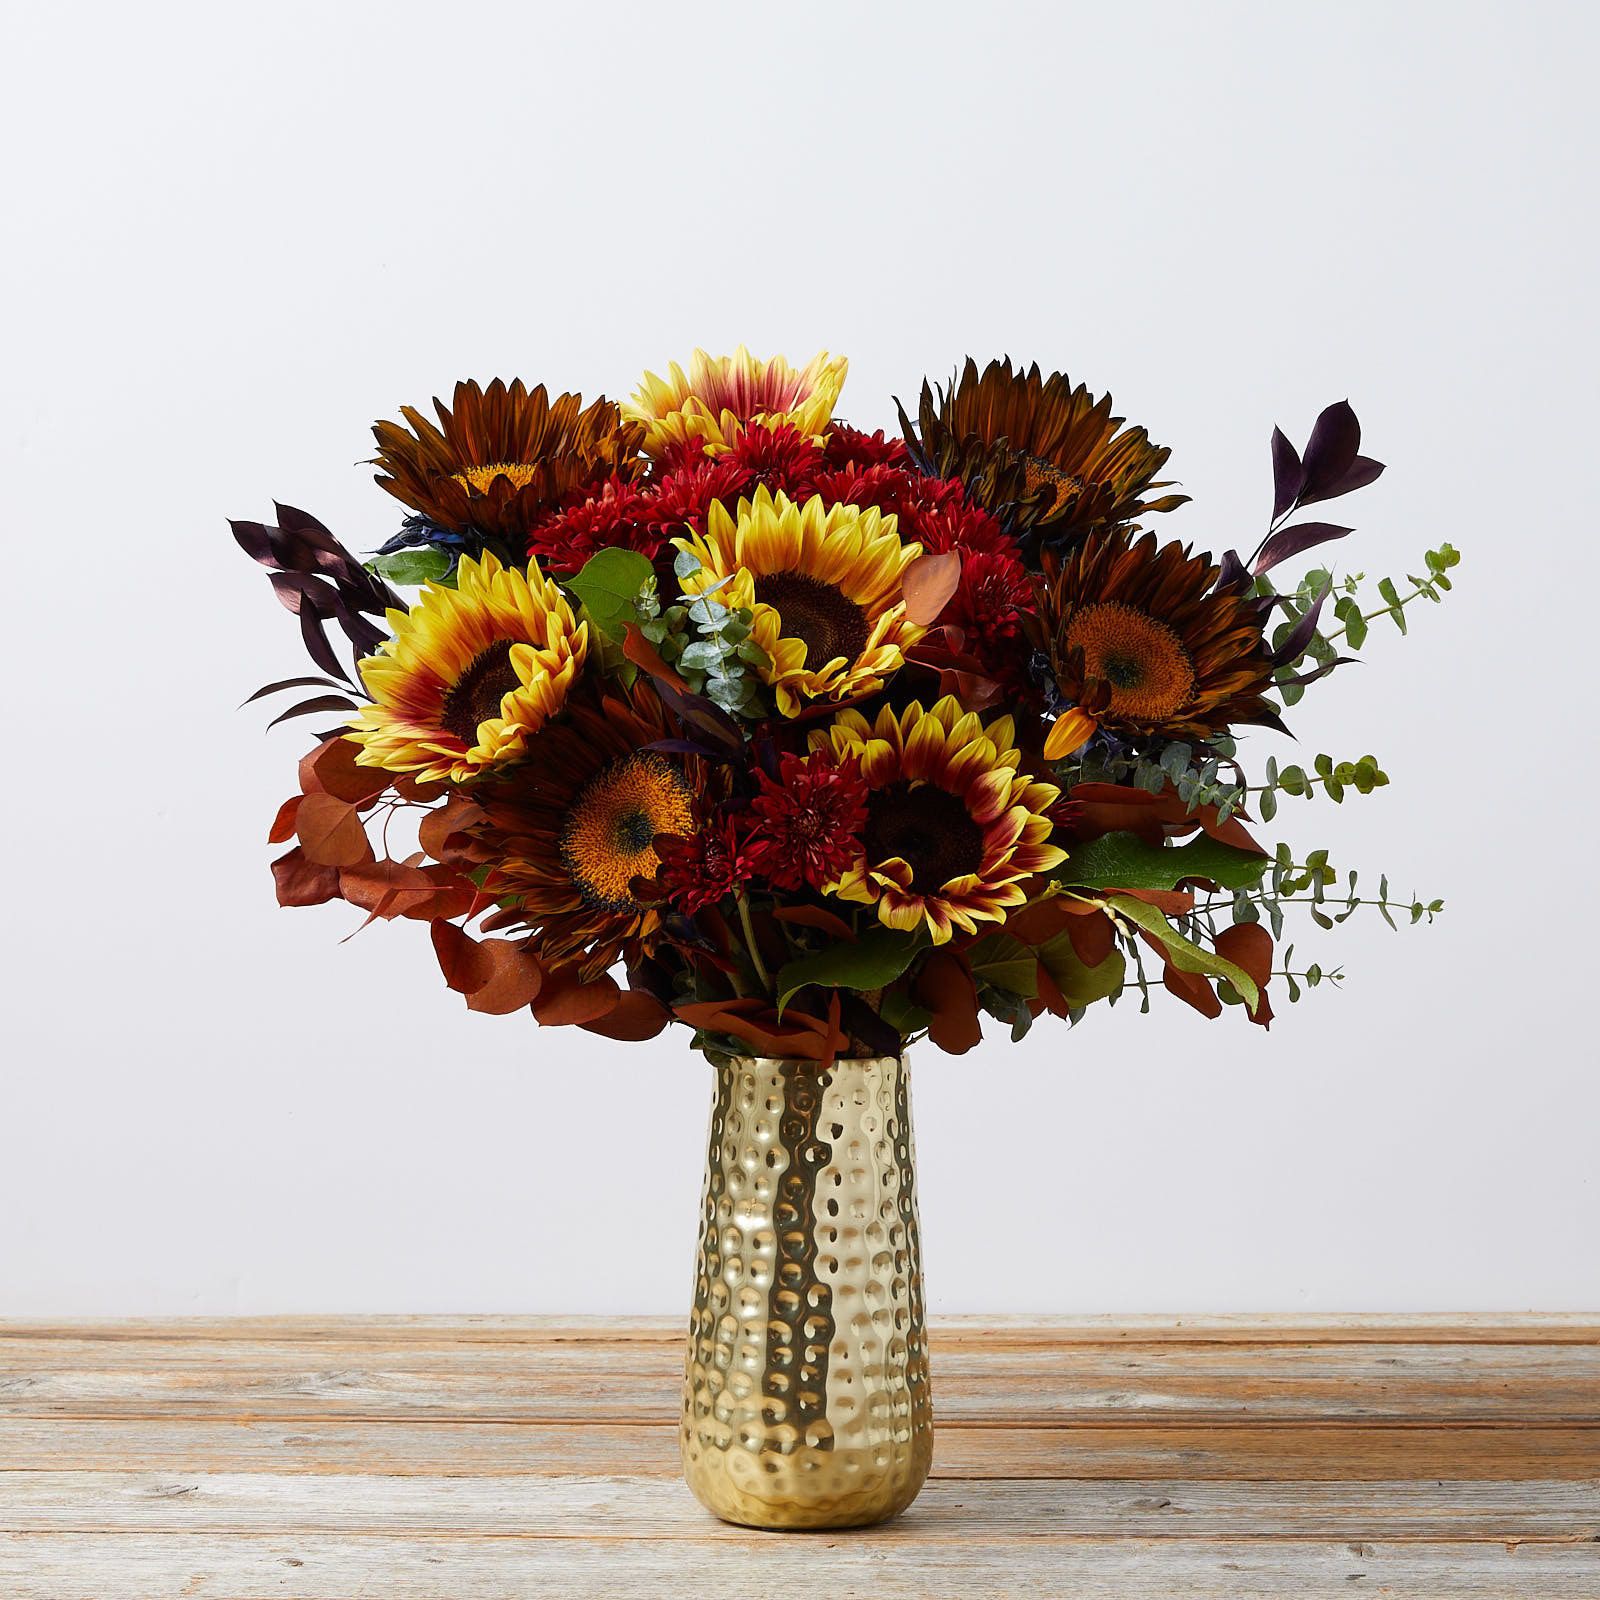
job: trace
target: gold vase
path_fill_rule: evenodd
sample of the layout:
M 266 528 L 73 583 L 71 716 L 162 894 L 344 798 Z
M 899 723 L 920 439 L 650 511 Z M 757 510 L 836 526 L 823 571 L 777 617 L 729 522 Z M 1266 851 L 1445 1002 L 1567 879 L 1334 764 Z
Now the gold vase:
M 932 1429 L 907 1067 L 903 1058 L 839 1060 L 825 1071 L 814 1062 L 743 1057 L 719 1065 L 711 1121 L 680 1436 L 685 1479 L 701 1503 L 727 1522 L 772 1529 L 847 1527 L 876 1523 L 898 1514 L 915 1498 L 930 1468 Z

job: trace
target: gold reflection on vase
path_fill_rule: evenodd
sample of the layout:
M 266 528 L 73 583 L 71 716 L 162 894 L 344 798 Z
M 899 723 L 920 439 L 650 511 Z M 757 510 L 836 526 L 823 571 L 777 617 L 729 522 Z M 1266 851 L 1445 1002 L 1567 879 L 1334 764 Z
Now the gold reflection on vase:
M 907 1070 L 903 1058 L 840 1060 L 827 1070 L 812 1062 L 742 1057 L 719 1064 L 711 1123 L 680 1438 L 686 1480 L 701 1502 L 726 1521 L 768 1529 L 867 1525 L 894 1516 L 913 1501 L 930 1468 L 932 1429 Z

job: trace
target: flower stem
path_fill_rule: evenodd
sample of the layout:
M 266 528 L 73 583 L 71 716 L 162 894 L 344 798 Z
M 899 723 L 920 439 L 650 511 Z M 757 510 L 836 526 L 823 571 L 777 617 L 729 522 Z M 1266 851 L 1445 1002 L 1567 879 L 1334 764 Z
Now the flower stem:
M 748 901 L 743 893 L 739 893 L 736 898 L 740 921 L 755 973 L 763 991 L 770 994 L 772 989 L 771 979 L 762 961 L 753 927 Z

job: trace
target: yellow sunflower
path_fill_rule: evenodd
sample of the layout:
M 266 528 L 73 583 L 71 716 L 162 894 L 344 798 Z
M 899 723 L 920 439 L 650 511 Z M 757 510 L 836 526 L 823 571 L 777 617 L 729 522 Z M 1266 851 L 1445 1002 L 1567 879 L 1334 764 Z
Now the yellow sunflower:
M 713 589 L 728 608 L 752 610 L 751 636 L 768 657 L 761 675 L 774 691 L 781 714 L 792 718 L 811 700 L 838 700 L 876 691 L 904 662 L 904 653 L 926 630 L 906 619 L 900 579 L 922 546 L 900 543 L 894 515 L 853 505 L 827 505 L 820 496 L 798 504 L 761 486 L 753 499 L 739 501 L 736 520 L 719 501 L 711 504 L 705 533 L 673 542 L 700 562 L 699 569 L 681 582 L 686 597 Z
M 1008 909 L 1025 903 L 1024 880 L 1063 863 L 1067 852 L 1049 842 L 1053 826 L 1046 813 L 1061 791 L 1020 772 L 1012 718 L 1004 716 L 986 726 L 948 695 L 926 710 L 916 701 L 900 712 L 885 706 L 871 725 L 855 710 L 842 711 L 830 728 L 811 733 L 812 748 L 831 750 L 836 760 L 855 757 L 870 791 L 861 853 L 852 867 L 825 888 L 848 901 L 877 905 L 879 920 L 887 926 L 911 931 L 925 924 L 935 945 L 950 941 L 955 927 L 972 934 L 978 922 L 1004 922 Z
M 362 678 L 374 702 L 355 716 L 349 737 L 362 745 L 357 763 L 418 774 L 420 781 L 466 781 L 521 755 L 527 738 L 560 710 L 586 656 L 587 623 L 578 624 L 562 591 L 532 564 L 526 574 L 485 553 L 480 560 L 461 559 L 455 589 L 429 584 L 410 611 L 391 610 L 386 617 L 394 635 L 361 663 Z
M 695 350 L 687 375 L 677 363 L 670 364 L 666 380 L 647 371 L 631 402 L 623 406 L 624 417 L 646 427 L 645 451 L 657 456 L 669 445 L 699 443 L 709 455 L 728 451 L 749 423 L 759 422 L 772 429 L 788 425 L 810 439 L 825 436 L 846 375 L 847 360 L 820 353 L 802 369 L 791 368 L 782 356 L 763 362 L 741 345 L 732 356 L 712 357 L 702 350 Z

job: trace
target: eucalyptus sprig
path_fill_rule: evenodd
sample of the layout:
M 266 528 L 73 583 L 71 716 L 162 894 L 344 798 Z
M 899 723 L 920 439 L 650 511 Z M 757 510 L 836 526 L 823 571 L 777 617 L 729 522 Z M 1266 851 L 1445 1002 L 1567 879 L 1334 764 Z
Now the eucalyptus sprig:
M 1336 762 L 1326 754 L 1317 754 L 1310 774 L 1297 764 L 1279 769 L 1275 757 L 1269 757 L 1265 765 L 1263 784 L 1249 786 L 1246 792 L 1258 796 L 1256 803 L 1262 821 L 1270 821 L 1276 816 L 1279 794 L 1312 799 L 1319 789 L 1337 804 L 1342 803 L 1348 788 L 1365 795 L 1391 782 L 1372 755 L 1364 755 L 1355 762 Z

